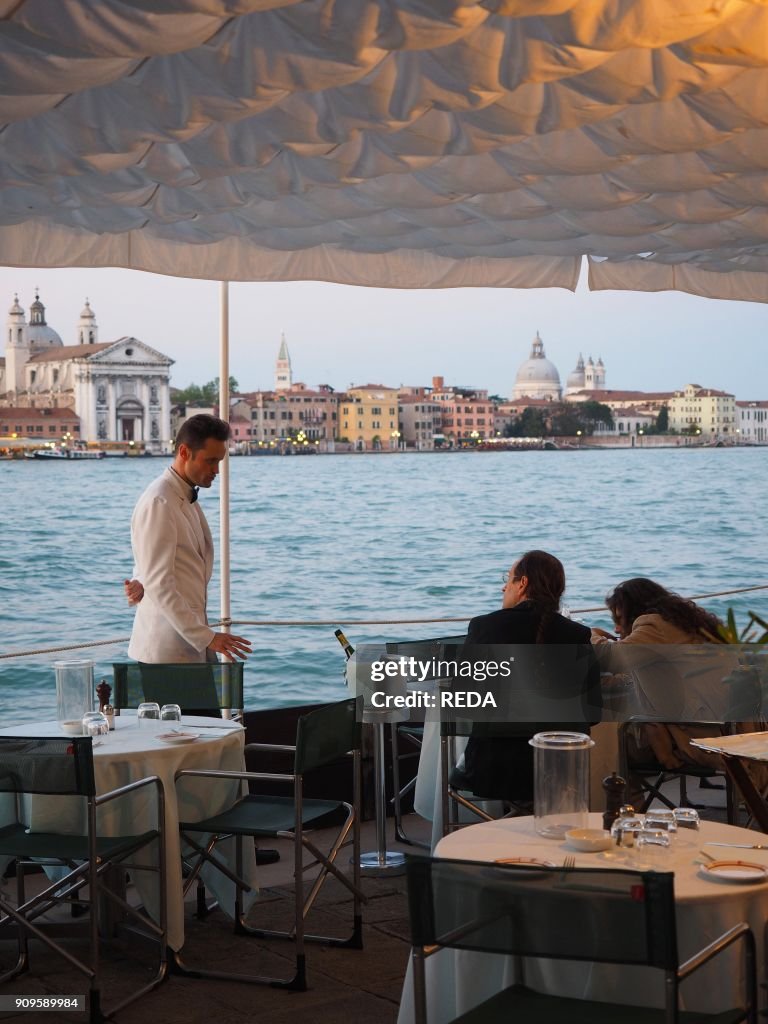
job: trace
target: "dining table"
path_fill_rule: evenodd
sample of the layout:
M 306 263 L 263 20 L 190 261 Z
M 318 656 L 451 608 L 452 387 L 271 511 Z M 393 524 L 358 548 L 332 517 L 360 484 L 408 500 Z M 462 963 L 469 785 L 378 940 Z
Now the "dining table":
M 226 809 L 239 797 L 242 785 L 239 781 L 184 777 L 176 783 L 176 773 L 186 769 L 244 771 L 245 729 L 237 722 L 219 718 L 182 716 L 180 724 L 137 719 L 136 715 L 122 713 L 115 718 L 115 730 L 93 739 L 93 761 L 97 796 L 149 776 L 157 776 L 163 784 L 165 795 L 166 858 L 168 945 L 177 952 L 184 944 L 183 868 L 179 829 L 180 820 L 200 820 Z M 97 817 L 97 831 L 104 836 L 135 833 L 157 827 L 157 800 L 155 787 L 145 787 L 99 807 Z M 22 807 L 29 831 L 73 833 L 85 831 L 85 807 L 82 798 L 71 796 L 26 796 Z M 154 919 L 159 920 L 159 885 L 156 873 L 136 870 L 130 878 L 147 912 Z M 203 880 L 225 913 L 234 908 L 234 883 L 208 865 L 203 872 Z M 57 721 L 43 721 L 2 728 L 0 736 L 62 737 L 62 727 Z M 243 877 L 251 888 L 244 896 L 244 907 L 248 907 L 258 895 L 254 844 L 244 844 Z M 231 870 L 235 865 L 234 839 L 219 845 L 217 854 Z M 12 821 L 16 810 L 12 800 L 0 800 L 0 827 Z
M 696 739 L 691 741 L 692 745 L 708 752 L 720 754 L 725 771 L 740 793 L 750 814 L 763 832 L 768 834 L 768 805 L 764 791 L 755 781 L 749 765 L 759 765 L 764 768 L 760 774 L 765 778 L 766 774 L 765 767 L 768 763 L 768 731 L 758 731 Z
M 434 852 L 443 835 L 442 769 L 441 764 L 441 726 L 439 710 L 427 710 L 424 722 L 424 729 L 414 792 L 414 812 L 432 823 L 430 847 Z M 589 806 L 593 809 L 602 808 L 605 798 L 602 781 L 613 772 L 621 772 L 618 719 L 603 721 L 591 727 L 590 736 L 594 743 L 590 751 L 589 792 Z M 503 815 L 503 807 L 500 801 L 473 801 L 494 818 Z M 462 807 L 458 807 L 458 820 L 464 824 L 477 823 L 478 817 Z M 462 757 L 467 741 L 467 736 L 453 737 L 455 759 Z
M 765 981 L 765 929 L 768 918 L 768 849 L 747 848 L 760 846 L 761 835 L 749 830 L 704 820 L 698 829 L 679 828 L 668 847 L 649 853 L 612 846 L 600 852 L 579 852 L 566 840 L 545 839 L 535 831 L 533 816 L 483 822 L 455 831 L 439 841 L 434 856 L 487 862 L 522 858 L 564 867 L 566 857 L 574 857 L 575 867 L 610 867 L 674 872 L 676 919 L 680 963 L 734 925 L 745 921 L 753 930 L 757 947 L 758 982 Z M 454 1019 L 515 982 L 513 957 L 445 948 L 426 958 L 426 986 L 429 1024 L 440 1024 Z M 664 1006 L 663 973 L 644 967 L 535 959 L 526 961 L 526 982 L 533 987 L 553 994 L 636 1005 Z M 745 990 L 738 943 L 696 974 L 696 981 L 682 986 L 682 1007 L 689 1010 L 716 1012 L 738 1004 Z M 411 1024 L 414 1020 L 413 966 L 409 963 L 399 1010 L 398 1024 Z M 756 880 L 744 882 L 738 871 L 712 871 L 713 860 L 742 860 L 762 866 L 766 871 L 755 870 Z M 589 827 L 601 828 L 602 815 L 589 814 Z

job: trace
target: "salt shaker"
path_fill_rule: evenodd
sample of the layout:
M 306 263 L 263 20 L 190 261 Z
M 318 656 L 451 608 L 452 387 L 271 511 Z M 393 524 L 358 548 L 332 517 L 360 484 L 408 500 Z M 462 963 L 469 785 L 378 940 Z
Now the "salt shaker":
M 605 795 L 605 810 L 603 814 L 603 828 L 609 831 L 614 821 L 619 817 L 623 804 L 626 788 L 626 780 L 614 771 L 601 782 Z
M 106 704 L 104 707 L 103 712 L 109 724 L 109 730 L 112 731 L 115 729 L 115 711 L 114 707 L 110 704 Z

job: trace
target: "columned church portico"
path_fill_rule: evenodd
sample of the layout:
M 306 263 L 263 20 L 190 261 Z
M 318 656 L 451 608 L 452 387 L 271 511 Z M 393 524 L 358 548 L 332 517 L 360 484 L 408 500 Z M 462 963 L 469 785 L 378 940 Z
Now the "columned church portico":
M 171 443 L 169 378 L 172 360 L 134 337 L 123 337 L 112 343 L 99 343 L 95 315 L 87 301 L 77 327 L 78 345 L 64 346 L 58 334 L 45 323 L 45 307 L 36 296 L 29 325 L 17 300 L 11 308 L 7 326 L 5 372 L 0 374 L 0 404 L 43 408 L 61 406 L 73 408 L 80 419 L 80 440 L 94 443 L 132 443 L 158 453 L 168 451 Z

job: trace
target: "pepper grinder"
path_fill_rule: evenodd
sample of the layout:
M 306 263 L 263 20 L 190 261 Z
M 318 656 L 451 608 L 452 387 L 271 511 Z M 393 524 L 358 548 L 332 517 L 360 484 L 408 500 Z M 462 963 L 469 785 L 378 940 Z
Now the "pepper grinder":
M 99 703 L 99 710 L 103 713 L 106 706 L 110 704 L 110 700 L 112 689 L 109 683 L 104 679 L 102 679 L 96 688 L 96 693 Z
M 605 795 L 605 810 L 603 816 L 603 828 L 609 830 L 615 820 L 619 817 L 624 805 L 626 786 L 626 780 L 614 771 L 610 776 L 603 779 L 602 784 Z

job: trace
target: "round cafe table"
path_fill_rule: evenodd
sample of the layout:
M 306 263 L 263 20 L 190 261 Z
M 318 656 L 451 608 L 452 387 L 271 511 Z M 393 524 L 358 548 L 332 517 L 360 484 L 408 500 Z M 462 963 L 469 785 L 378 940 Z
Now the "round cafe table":
M 720 859 L 740 859 L 768 866 L 768 851 L 709 846 L 708 842 L 760 843 L 761 833 L 718 823 L 702 822 L 700 830 L 679 830 L 669 851 L 665 851 L 652 863 L 655 870 L 674 872 L 677 928 L 680 963 L 736 924 L 745 920 L 752 928 L 757 946 L 758 983 L 765 980 L 764 933 L 768 912 L 768 884 L 729 884 L 705 879 L 700 871 L 701 849 Z M 642 1005 L 664 1006 L 663 973 L 645 968 L 560 961 L 527 960 L 526 981 L 535 988 L 567 996 Z M 427 1004 L 430 1024 L 450 1021 L 513 983 L 513 959 L 503 956 L 445 949 L 426 959 Z M 561 866 L 567 854 L 575 857 L 576 867 L 609 866 L 612 862 L 601 853 L 578 853 L 564 841 L 543 839 L 534 832 L 532 816 L 481 823 L 455 832 L 439 841 L 435 857 L 487 861 L 518 856 L 546 860 Z M 744 991 L 739 945 L 721 955 L 681 988 L 683 1009 L 716 1012 L 737 1004 Z M 397 1024 L 410 1024 L 414 1019 L 412 971 L 409 962 Z M 590 827 L 601 827 L 601 814 L 590 814 Z M 640 865 L 631 862 L 614 866 L 635 869 Z
M 136 716 L 123 714 L 115 718 L 116 729 L 93 743 L 94 770 L 97 793 L 104 793 L 151 775 L 159 776 L 165 789 L 168 945 L 178 952 L 184 943 L 184 915 L 179 820 L 199 820 L 228 808 L 240 794 L 237 781 L 187 778 L 174 783 L 175 774 L 182 769 L 244 770 L 244 728 L 228 720 L 200 717 L 183 717 L 183 729 L 200 734 L 193 742 L 166 743 L 156 737 L 167 730 L 164 722 L 138 728 Z M 96 827 L 102 836 L 139 832 L 155 827 L 157 818 L 155 789 L 146 787 L 99 808 Z M 27 825 L 31 831 L 79 832 L 85 829 L 84 807 L 78 797 L 28 796 L 24 809 Z M 150 872 L 138 871 L 131 878 L 148 913 L 157 920 L 159 905 L 157 877 Z M 234 886 L 221 872 L 206 869 L 203 878 L 225 912 L 234 906 Z M 0 730 L 1 735 L 46 737 L 63 735 L 57 721 L 25 724 Z M 244 897 L 245 906 L 256 897 L 256 868 L 253 844 L 245 843 L 242 874 L 253 890 Z M 234 869 L 234 848 L 228 852 L 225 844 L 220 844 L 218 856 Z M 0 826 L 6 823 L 13 808 L 7 803 L 0 806 Z

